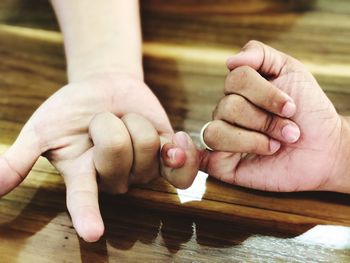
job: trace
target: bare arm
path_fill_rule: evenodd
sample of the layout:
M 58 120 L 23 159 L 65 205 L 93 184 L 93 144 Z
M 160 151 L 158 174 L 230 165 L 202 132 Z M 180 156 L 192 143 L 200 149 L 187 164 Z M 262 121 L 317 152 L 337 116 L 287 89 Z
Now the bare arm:
M 102 1 L 86 0 L 65 1 L 59 0 L 51 0 L 53 6 L 57 16 L 64 38 L 68 69 L 69 82 L 78 81 L 96 73 L 109 71 L 133 74 L 137 78 L 143 78 L 142 61 L 141 36 L 138 0 L 106 0 Z

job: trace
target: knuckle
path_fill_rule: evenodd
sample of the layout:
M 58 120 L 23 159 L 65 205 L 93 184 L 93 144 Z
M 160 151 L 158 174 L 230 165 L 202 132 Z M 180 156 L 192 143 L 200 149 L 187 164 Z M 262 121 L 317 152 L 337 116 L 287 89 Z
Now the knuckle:
M 234 110 L 237 106 L 235 104 L 235 96 L 226 96 L 221 102 L 221 110 L 224 114 L 228 114 L 234 112 Z
M 230 95 L 226 97 L 226 98 L 222 103 L 222 108 L 221 110 L 225 116 L 229 119 L 225 120 L 233 123 L 243 114 L 245 110 L 247 105 L 247 101 L 242 96 L 238 95 Z
M 229 103 L 227 101 L 227 97 L 229 96 L 225 96 L 223 97 L 222 97 L 216 106 L 213 112 L 213 119 L 217 120 L 223 118 L 223 117 L 225 114 L 228 106 L 225 104 Z
M 139 139 L 135 146 L 138 150 L 139 151 L 143 153 L 151 153 L 158 152 L 160 147 L 159 137 L 155 134 L 148 134 L 150 135 L 145 135 L 140 138 Z
M 250 73 L 252 69 L 248 66 L 241 66 L 233 70 L 227 75 L 225 83 L 225 91 L 227 92 L 231 91 L 234 92 L 238 92 L 244 89 L 248 80 L 249 74 Z
M 232 112 L 237 113 L 235 112 L 241 113 L 244 109 L 246 105 L 246 101 L 242 96 L 236 95 L 232 95 L 234 96 L 229 96 L 225 109 L 229 112 L 231 111 Z
M 98 143 L 100 144 L 96 146 L 99 148 L 104 150 L 103 151 L 111 152 L 115 153 L 116 152 L 123 152 L 128 150 L 130 146 L 130 139 L 128 136 L 120 134 L 115 134 L 115 135 L 105 138 Z
M 278 89 L 273 87 L 269 89 L 269 92 L 267 96 L 269 98 L 267 101 L 268 106 L 272 109 L 270 110 L 282 110 L 282 108 L 285 102 L 284 95 L 283 97 L 282 91 L 278 90 Z
M 252 71 L 253 70 L 250 66 L 244 65 L 239 67 L 236 69 L 239 73 L 239 71 L 247 73 Z
M 242 49 L 242 50 L 246 50 L 247 49 L 259 47 L 259 48 L 263 45 L 262 42 L 255 40 L 249 40 L 244 46 Z
M 90 122 L 90 126 L 92 124 L 97 124 L 101 121 L 105 120 L 106 118 L 115 117 L 112 113 L 108 112 L 100 112 L 96 114 L 95 114 L 91 120 Z

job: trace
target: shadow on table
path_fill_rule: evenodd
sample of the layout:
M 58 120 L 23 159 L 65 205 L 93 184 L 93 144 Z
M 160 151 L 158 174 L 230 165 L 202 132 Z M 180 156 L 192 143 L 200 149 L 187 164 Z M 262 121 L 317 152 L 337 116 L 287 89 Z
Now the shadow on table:
M 143 250 L 145 258 L 155 252 L 174 255 L 183 249 L 192 250 L 196 250 L 195 246 L 204 246 L 208 248 L 229 248 L 240 244 L 250 237 L 256 235 L 263 235 L 281 238 L 290 238 L 298 236 L 313 227 L 314 225 L 297 226 L 293 234 L 289 228 L 288 233 L 283 233 L 280 228 L 277 232 L 272 223 L 270 228 L 263 227 L 246 223 L 231 221 L 233 222 L 225 222 L 218 220 L 175 213 L 177 211 L 169 212 L 142 207 L 137 205 L 137 201 L 128 202 L 127 198 L 102 195 L 101 200 L 102 205 L 101 210 L 104 219 L 106 230 L 105 235 L 99 243 L 93 244 L 89 244 L 82 241 L 80 243 L 81 258 L 83 262 L 90 262 L 92 251 L 100 251 L 99 255 L 94 254 L 94 259 L 107 262 L 109 257 L 118 257 L 119 254 L 111 252 L 107 255 L 107 245 L 112 247 L 119 251 L 130 252 L 136 244 L 140 242 L 149 246 L 149 250 Z M 165 247 L 166 251 L 159 249 Z M 139 257 L 143 257 L 140 252 Z
M 135 205 L 135 201 L 130 203 L 123 197 L 102 195 L 100 199 L 101 204 L 101 211 L 104 219 L 106 231 L 100 242 L 90 244 L 79 239 L 81 262 L 106 262 L 118 250 L 127 251 L 132 249 L 136 242 L 140 242 L 157 248 L 162 247 L 166 248 L 165 254 L 176 254 L 184 244 L 191 240 L 195 244 L 211 247 L 221 248 L 230 247 L 240 244 L 252 235 L 261 234 L 282 237 L 293 237 L 312 227 L 307 225 L 301 232 L 300 228 L 293 234 L 277 233 L 270 229 L 260 229 L 255 226 L 232 222 L 228 223 L 199 217 L 192 217 L 187 215 L 149 209 Z M 21 246 L 26 243 L 25 241 L 47 226 L 59 214 L 66 211 L 65 204 L 65 191 L 50 191 L 40 187 L 36 193 L 22 211 L 13 220 L 0 225 L 0 235 L 2 239 L 16 243 L 16 251 L 21 252 Z M 59 225 L 62 230 L 72 232 L 72 226 L 68 216 Z M 15 193 L 26 196 L 27 188 L 21 188 Z M 116 248 L 108 255 L 107 245 Z M 67 237 L 62 234 L 62 244 L 67 244 Z M 6 206 L 6 198 L 0 201 L 0 206 Z M 64 230 L 65 226 L 69 230 Z M 19 211 L 11 211 L 15 213 Z
M 1 221 L 5 223 L 0 223 L 0 238 L 9 242 L 13 242 L 15 244 L 17 253 L 20 254 L 22 247 L 27 239 L 33 236 L 40 231 L 61 213 L 66 211 L 65 202 L 65 195 L 64 191 L 50 191 L 46 189 L 40 188 L 33 195 L 33 189 L 20 186 L 6 196 L 0 199 Z M 71 223 L 67 221 L 67 228 L 72 228 Z
M 106 230 L 104 235 L 98 243 L 87 243 L 79 239 L 79 245 L 75 239 L 67 240 L 69 235 L 75 235 L 68 214 L 60 217 L 59 221 L 54 222 L 58 229 L 47 232 L 57 233 L 57 231 L 64 233 L 54 239 L 59 250 L 68 245 L 79 246 L 81 262 L 107 262 L 111 259 L 137 257 L 154 258 L 158 257 L 153 253 L 161 253 L 169 257 L 176 254 L 191 251 L 198 251 L 202 246 L 209 251 L 212 247 L 216 254 L 218 249 L 233 248 L 240 245 L 250 237 L 258 235 L 262 235 L 267 237 L 288 238 L 296 237 L 314 227 L 314 225 L 304 225 L 288 226 L 286 231 L 276 226 L 274 222 L 267 224 L 262 220 L 261 224 L 257 221 L 253 222 L 243 219 L 224 222 L 219 219 L 211 219 L 197 215 L 186 214 L 178 212 L 176 207 L 169 211 L 153 209 L 150 204 L 146 207 L 135 199 L 131 199 L 127 196 L 111 196 L 102 194 L 100 198 L 101 208 Z M 19 256 L 27 240 L 43 229 L 60 214 L 66 212 L 64 189 L 54 191 L 40 187 L 30 200 L 32 188 L 20 187 L 14 191 L 13 196 L 0 199 L 0 208 L 3 212 L 8 211 L 9 215 L 19 213 L 13 220 L 0 225 L 0 236 L 2 240 L 16 244 L 16 250 Z M 342 195 L 328 193 L 328 199 L 342 201 Z M 308 198 L 320 199 L 318 193 L 305 193 Z M 29 202 L 22 210 L 19 204 L 17 212 L 15 208 L 18 201 L 18 204 Z M 1 218 L 3 222 L 7 215 L 3 214 Z M 141 247 L 144 243 L 148 247 Z M 301 194 L 295 194 L 294 198 Z

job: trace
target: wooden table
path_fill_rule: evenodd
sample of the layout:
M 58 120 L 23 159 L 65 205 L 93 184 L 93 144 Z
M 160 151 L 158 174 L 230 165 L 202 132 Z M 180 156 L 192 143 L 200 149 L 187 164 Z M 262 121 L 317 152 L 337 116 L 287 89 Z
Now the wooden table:
M 125 196 L 101 196 L 101 207 L 106 226 L 106 233 L 98 243 L 87 244 L 77 237 L 65 207 L 65 189 L 61 177 L 44 159 L 40 159 L 28 178 L 16 190 L 0 199 L 0 262 L 229 262 L 350 262 L 350 215 L 349 196 L 331 193 L 267 193 L 226 185 L 212 179 L 207 180 L 205 193 L 201 201 L 181 203 L 176 190 L 160 179 L 149 185 L 135 187 Z M 221 0 L 185 1 L 145 0 L 142 4 L 145 64 L 147 82 L 158 96 L 168 112 L 175 129 L 196 132 L 210 117 L 212 109 L 221 95 L 224 77 L 226 73 L 224 62 L 227 56 L 235 52 L 250 39 L 261 40 L 298 58 L 312 71 L 341 114 L 350 114 L 350 2 L 345 0 L 285 1 L 272 0 L 230 1 Z M 5 0 L 0 2 L 0 150 L 5 151 L 14 140 L 22 126 L 32 113 L 47 97 L 66 83 L 64 58 L 61 39 L 52 11 L 45 0 Z

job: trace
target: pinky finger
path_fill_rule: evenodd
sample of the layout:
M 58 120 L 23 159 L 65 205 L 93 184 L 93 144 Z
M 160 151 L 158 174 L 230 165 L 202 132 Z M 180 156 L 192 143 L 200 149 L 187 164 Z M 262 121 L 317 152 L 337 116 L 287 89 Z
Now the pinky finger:
M 183 132 L 179 132 L 172 136 L 172 142 L 164 144 L 161 150 L 161 174 L 174 186 L 181 189 L 185 189 L 191 186 L 198 172 L 199 166 L 200 157 L 195 145 L 187 134 Z

